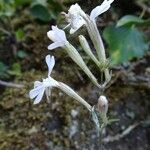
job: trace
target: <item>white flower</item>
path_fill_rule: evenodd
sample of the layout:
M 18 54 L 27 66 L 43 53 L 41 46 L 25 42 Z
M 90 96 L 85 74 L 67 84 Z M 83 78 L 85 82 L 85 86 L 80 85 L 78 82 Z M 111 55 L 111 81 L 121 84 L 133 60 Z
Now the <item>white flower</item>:
M 76 5 L 72 5 L 68 11 L 68 14 L 66 14 L 66 17 L 68 21 L 70 26 L 71 26 L 70 32 L 71 34 L 78 30 L 82 25 L 86 24 L 85 16 L 86 17 L 87 17 L 85 13 L 78 4 L 74 4 Z M 104 0 L 104 2 L 99 6 L 98 6 L 91 11 L 90 16 L 90 20 L 95 22 L 96 17 L 97 17 L 101 14 L 108 10 L 110 8 L 110 4 L 115 0 Z M 87 19 L 88 21 L 88 18 Z
M 70 34 L 72 34 L 76 31 L 83 25 L 85 24 L 85 20 L 80 16 L 80 13 L 84 13 L 80 6 L 77 4 L 73 5 L 72 5 L 68 11 L 67 18 L 68 18 L 68 22 L 69 22 L 71 27 L 70 32 Z
M 46 93 L 46 89 L 52 90 L 50 89 L 53 87 L 54 87 L 58 86 L 58 82 L 51 77 L 50 76 L 50 75 L 55 64 L 55 61 L 54 56 L 47 55 L 45 59 L 48 67 L 48 77 L 41 82 L 39 81 L 35 81 L 34 83 L 34 87 L 29 93 L 29 95 L 31 99 L 35 99 L 34 102 L 34 104 L 38 104 L 41 100 L 44 94 L 45 91 Z
M 94 21 L 96 18 L 97 17 L 101 14 L 105 12 L 109 9 L 111 4 L 114 0 L 104 0 L 102 4 L 101 5 L 96 7 L 91 11 L 90 15 L 90 19 Z
M 49 39 L 53 41 L 55 43 L 50 44 L 48 47 L 49 51 L 50 50 L 54 49 L 58 47 L 63 47 L 67 41 L 66 36 L 64 31 L 58 28 L 56 27 L 58 26 L 52 26 L 52 30 L 51 30 L 47 32 L 47 37 L 48 35 Z

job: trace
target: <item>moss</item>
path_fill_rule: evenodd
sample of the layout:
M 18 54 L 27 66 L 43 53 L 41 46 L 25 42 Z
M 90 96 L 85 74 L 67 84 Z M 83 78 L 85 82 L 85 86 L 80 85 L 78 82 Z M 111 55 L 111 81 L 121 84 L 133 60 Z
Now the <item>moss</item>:
M 55 149 L 56 145 L 64 149 L 77 149 L 78 145 L 79 145 L 83 148 L 95 147 L 97 145 L 95 129 L 91 119 L 91 116 L 86 108 L 80 104 L 57 89 L 52 90 L 51 102 L 48 104 L 46 98 L 44 97 L 39 105 L 33 105 L 32 101 L 28 97 L 29 90 L 33 87 L 33 82 L 36 80 L 40 80 L 44 77 L 47 76 L 47 72 L 33 71 L 28 72 L 24 72 L 22 76 L 16 78 L 14 82 L 19 83 L 23 83 L 26 87 L 22 89 L 10 88 L 6 88 L 5 92 L 2 94 L 2 98 L 0 102 L 0 115 L 1 113 L 0 122 L 0 150 L 7 149 L 13 149 L 17 150 L 24 149 Z M 108 89 L 106 94 L 109 100 L 111 115 L 116 114 L 114 117 L 120 118 L 123 121 L 119 122 L 122 124 L 116 128 L 119 130 L 121 125 L 125 125 L 125 121 L 127 126 L 131 121 L 127 115 L 126 117 L 126 110 L 133 111 L 134 109 L 135 116 L 142 116 L 142 114 L 147 115 L 146 113 L 148 108 L 144 105 L 140 105 L 140 101 L 146 101 L 146 99 L 150 99 L 146 95 L 146 91 L 139 89 L 135 89 L 135 87 L 118 84 Z M 52 76 L 56 77 L 59 80 L 66 82 L 71 86 L 72 81 L 75 85 L 74 87 L 80 95 L 93 105 L 96 103 L 98 90 L 94 88 L 92 84 L 79 84 L 79 80 L 75 72 L 71 72 L 71 69 L 65 68 L 66 64 L 64 67 L 66 72 L 68 69 L 68 78 L 66 78 L 66 75 L 62 70 L 61 75 L 56 66 L 56 71 L 53 72 Z M 78 124 L 78 131 L 71 139 L 69 136 L 71 126 L 75 120 Z M 72 108 L 79 112 L 76 117 L 71 116 L 71 112 Z M 111 132 L 115 129 L 108 128 L 109 132 Z M 142 113 L 139 115 L 139 111 Z M 91 138 L 93 135 L 94 139 Z M 140 98 L 144 95 L 142 99 Z

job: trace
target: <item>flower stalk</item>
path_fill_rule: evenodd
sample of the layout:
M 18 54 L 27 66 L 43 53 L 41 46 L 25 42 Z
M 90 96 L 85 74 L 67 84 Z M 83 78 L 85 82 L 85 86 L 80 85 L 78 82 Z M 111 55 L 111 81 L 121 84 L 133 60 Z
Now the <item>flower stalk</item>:
M 96 78 L 95 77 L 91 72 L 87 66 L 86 65 L 81 56 L 75 48 L 74 48 L 69 42 L 65 44 L 65 47 L 64 47 L 68 54 L 77 65 L 84 71 L 91 80 L 97 87 L 101 88 L 101 87 L 98 83 Z
M 86 22 L 86 27 L 89 34 L 90 38 L 91 39 L 96 50 L 97 54 L 100 64 L 102 64 L 101 70 L 105 71 L 104 72 L 105 78 L 105 82 L 104 84 L 109 82 L 111 78 L 111 76 L 110 76 L 108 68 L 106 68 L 104 67 L 103 69 L 103 66 L 107 66 L 107 62 L 105 50 L 103 42 L 97 27 L 95 22 L 94 22 L 91 20 L 90 19 L 87 15 L 85 18 L 85 15 L 83 16 Z
M 64 92 L 69 96 L 73 98 L 82 104 L 91 112 L 92 108 L 93 107 L 89 104 L 75 92 L 73 91 L 75 90 L 73 90 L 67 85 L 61 82 L 59 82 L 58 88 L 62 90 Z

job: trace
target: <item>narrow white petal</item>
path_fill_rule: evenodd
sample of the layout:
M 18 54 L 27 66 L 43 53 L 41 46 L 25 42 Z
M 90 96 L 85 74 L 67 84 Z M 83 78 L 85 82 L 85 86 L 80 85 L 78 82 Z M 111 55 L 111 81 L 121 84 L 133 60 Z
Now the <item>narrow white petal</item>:
M 54 43 L 53 43 L 48 46 L 48 50 L 52 50 L 59 47 L 62 47 L 66 44 L 63 42 L 56 42 Z
M 101 14 L 108 10 L 109 9 L 111 4 L 114 0 L 104 0 L 104 1 L 101 5 L 96 7 L 91 11 L 90 18 L 91 20 L 95 20 L 96 18 L 97 17 Z
M 85 22 L 83 18 L 79 16 L 79 17 L 76 18 L 71 20 L 71 27 L 72 27 L 70 31 L 70 34 L 73 34 L 75 32 L 85 24 Z
M 60 43 L 58 42 L 63 43 L 61 42 L 65 43 L 67 41 L 65 32 L 57 27 L 58 26 L 52 26 L 52 30 L 51 30 L 47 32 L 47 37 L 48 35 L 49 39 L 53 40 L 51 41 L 58 43 L 56 42 Z
M 40 92 L 40 91 L 43 87 L 43 83 L 42 85 L 37 87 L 33 89 L 29 92 L 29 97 L 32 99 L 36 97 Z
M 46 64 L 47 62 L 48 70 L 48 75 L 49 77 L 55 64 L 55 61 L 54 56 L 47 55 L 45 58 Z
M 44 86 L 40 91 L 41 92 L 37 95 L 36 99 L 35 99 L 33 104 L 38 104 L 41 100 L 44 94 L 45 88 Z
M 47 34 L 48 38 L 54 42 L 56 41 L 56 37 L 55 33 L 51 30 L 47 32 Z
M 35 81 L 34 84 L 34 88 L 38 87 L 38 86 L 42 85 L 42 82 L 38 81 Z
M 77 3 L 74 5 L 72 5 L 68 11 L 67 17 L 68 15 L 67 19 L 70 24 L 71 28 L 70 33 L 72 34 L 76 31 L 83 25 L 85 24 L 85 21 L 81 15 L 82 14 L 86 14 L 84 12 L 78 4 Z

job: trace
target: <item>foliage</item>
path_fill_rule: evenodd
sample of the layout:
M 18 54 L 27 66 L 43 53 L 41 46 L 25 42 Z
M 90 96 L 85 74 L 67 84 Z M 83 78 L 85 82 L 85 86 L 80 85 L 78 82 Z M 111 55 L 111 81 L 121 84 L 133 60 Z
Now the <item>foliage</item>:
M 140 24 L 141 25 L 149 24 L 149 20 L 144 20 L 134 16 L 125 16 L 118 21 L 116 26 L 113 25 L 105 28 L 103 35 L 109 47 L 111 60 L 112 60 L 112 64 L 118 64 L 126 62 L 133 59 L 134 58 L 139 58 L 143 56 L 148 49 L 149 46 L 145 39 L 143 32 L 138 30 L 135 26 Z
M 7 78 L 11 75 L 16 76 L 20 76 L 21 74 L 21 67 L 19 63 L 13 63 L 11 67 L 10 68 L 2 62 L 0 62 L 0 78 Z
M 135 28 L 120 27 L 110 26 L 106 28 L 104 32 L 104 37 L 109 46 L 110 54 L 112 61 L 113 64 L 117 64 L 129 61 L 130 60 L 135 57 L 142 57 L 144 54 L 147 49 L 148 51 L 148 45 L 144 40 L 143 33 L 142 33 Z
M 31 14 L 37 19 L 41 20 L 42 21 L 46 21 L 46 22 L 51 20 L 52 19 L 50 14 L 47 8 L 44 6 L 40 4 L 37 4 L 31 7 Z
M 123 16 L 117 23 L 118 28 L 119 27 L 121 26 L 125 26 L 140 25 L 150 25 L 150 19 L 145 20 L 140 18 L 136 16 L 130 15 L 125 15 L 127 16 Z
M 17 55 L 18 57 L 23 59 L 24 58 L 28 55 L 27 54 L 24 50 L 19 50 L 17 53 Z
M 46 22 L 50 21 L 52 19 L 56 19 L 56 17 L 61 10 L 62 10 L 61 5 L 57 2 L 53 0 L 46 1 L 46 0 L 41 1 L 38 0 L 34 1 L 31 5 L 31 13 L 34 18 L 35 16 L 35 18 L 40 20 Z
M 25 33 L 24 32 L 20 27 L 15 33 L 16 40 L 19 41 L 23 40 L 25 36 Z
M 11 67 L 11 69 L 7 71 L 10 75 L 20 76 L 21 74 L 21 67 L 19 63 L 14 63 Z
M 56 19 L 57 15 L 59 14 L 62 9 L 62 7 L 59 1 L 51 0 L 41 0 L 43 1 L 37 0 L 5 0 L 0 0 L 0 17 L 10 17 L 16 15 L 16 10 L 17 12 L 18 8 L 23 8 L 24 6 L 28 6 L 27 8 L 30 13 L 35 19 L 39 19 L 41 21 L 47 22 L 51 20 L 52 19 Z M 29 10 L 30 8 L 30 12 Z
M 1 19 L 3 17 L 8 17 L 12 16 L 12 15 L 15 11 L 13 3 L 13 1 L 5 0 L 7 1 L 1 0 L 0 1 L 0 15 Z
M 6 72 L 8 67 L 2 62 L 0 60 L 0 77 L 3 78 L 7 78 L 8 76 Z
M 29 17 L 32 17 L 43 22 L 48 22 L 53 19 L 55 19 L 62 9 L 62 7 L 59 1 L 53 0 L 0 0 L 0 21 L 1 19 L 0 26 L 1 24 L 0 31 L 0 38 L 2 43 L 6 38 L 12 39 L 17 43 L 14 43 L 18 45 L 23 42 L 24 42 L 25 38 L 25 32 L 23 28 L 21 27 L 14 29 L 12 26 L 11 20 L 13 20 L 13 18 L 18 18 L 18 14 L 24 10 L 27 10 L 27 12 L 29 15 Z M 19 64 L 15 62 L 11 67 L 7 67 L 1 60 L 0 65 L 0 74 L 1 78 L 3 77 L 7 77 L 11 75 L 20 75 L 21 73 L 21 68 Z M 26 52 L 22 49 L 18 49 L 15 58 L 19 58 L 22 59 L 27 56 Z M 17 61 L 13 58 L 11 59 L 14 59 L 14 62 Z

